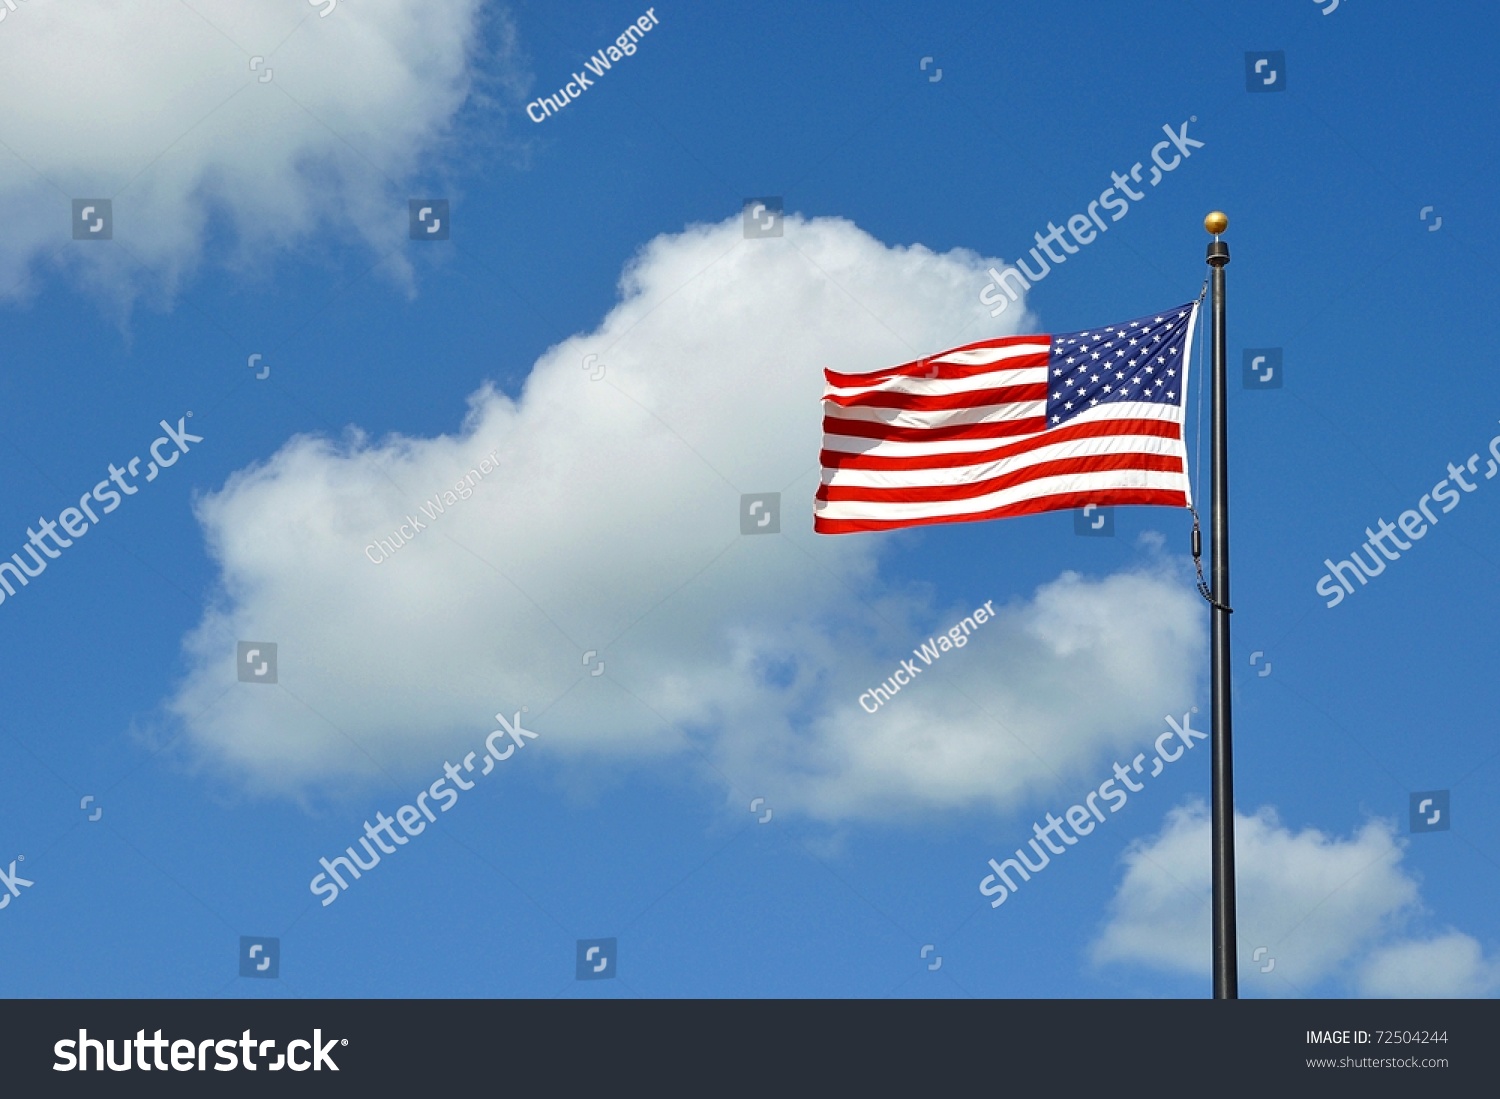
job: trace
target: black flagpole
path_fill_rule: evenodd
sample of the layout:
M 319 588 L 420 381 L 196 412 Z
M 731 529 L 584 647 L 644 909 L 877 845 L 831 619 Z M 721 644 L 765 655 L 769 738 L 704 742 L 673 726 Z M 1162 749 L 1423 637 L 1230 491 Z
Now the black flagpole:
M 1228 503 L 1225 267 L 1229 262 L 1229 248 L 1218 236 L 1227 228 L 1228 218 L 1217 210 L 1205 217 L 1205 227 L 1214 237 L 1207 250 L 1207 262 L 1212 270 L 1212 452 L 1211 575 L 1212 579 L 1211 694 L 1213 998 L 1217 999 L 1238 998 L 1233 775 L 1231 735 L 1231 707 Z

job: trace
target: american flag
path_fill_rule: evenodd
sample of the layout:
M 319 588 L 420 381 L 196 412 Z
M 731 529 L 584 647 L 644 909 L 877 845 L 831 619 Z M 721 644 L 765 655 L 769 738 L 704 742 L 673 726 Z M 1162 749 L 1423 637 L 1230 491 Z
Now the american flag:
M 980 341 L 895 367 L 855 375 L 825 370 L 822 478 L 814 503 L 814 531 L 832 534 L 989 519 L 1098 505 L 1191 505 L 1183 429 L 1191 341 L 1197 316 L 1197 302 L 1119 324 L 1059 335 L 1019 336 Z

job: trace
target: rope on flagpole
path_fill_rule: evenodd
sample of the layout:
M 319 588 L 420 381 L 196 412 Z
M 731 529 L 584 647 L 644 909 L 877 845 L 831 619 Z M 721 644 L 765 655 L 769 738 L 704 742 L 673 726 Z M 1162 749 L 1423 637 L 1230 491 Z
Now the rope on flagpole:
M 1197 499 L 1199 495 L 1198 490 L 1200 483 L 1203 405 L 1203 386 L 1200 380 L 1197 409 L 1197 422 L 1195 438 L 1195 455 L 1193 469 L 1193 499 Z M 1201 373 L 1203 360 L 1205 335 L 1204 329 L 1200 324 L 1197 331 L 1198 338 L 1199 368 Z M 1206 277 L 1195 305 L 1201 306 L 1209 287 L 1209 279 Z M 1197 518 L 1194 510 L 1195 524 Z
M 1201 532 L 1199 518 L 1195 507 L 1189 507 L 1193 522 L 1191 534 L 1192 544 L 1192 556 L 1197 576 L 1197 590 L 1210 605 L 1227 613 L 1233 613 L 1233 608 L 1219 602 L 1215 598 L 1204 576 L 1201 560 L 1202 551 Z
M 1197 578 L 1197 590 L 1212 607 L 1223 609 L 1226 613 L 1233 613 L 1232 608 L 1217 602 L 1205 578 L 1201 561 L 1202 545 L 1200 520 L 1195 506 L 1190 504 L 1189 509 L 1193 521 L 1191 533 L 1191 550 Z M 1203 405 L 1203 386 L 1201 382 L 1198 391 L 1197 420 L 1193 474 L 1193 498 L 1197 500 L 1200 483 Z M 1199 325 L 1197 334 L 1200 370 L 1203 359 L 1205 334 L 1203 327 Z M 1195 305 L 1201 305 L 1209 288 L 1209 280 L 1206 276 Z

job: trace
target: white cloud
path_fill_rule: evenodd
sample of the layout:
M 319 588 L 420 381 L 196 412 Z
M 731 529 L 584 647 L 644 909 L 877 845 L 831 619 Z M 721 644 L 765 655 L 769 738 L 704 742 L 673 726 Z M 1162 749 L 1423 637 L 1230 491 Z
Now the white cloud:
M 0 24 L 0 99 L 11 107 L 0 118 L 0 199 L 8 213 L 0 232 L 0 297 L 24 290 L 26 274 L 37 262 L 60 262 L 119 302 L 147 290 L 166 295 L 194 264 L 211 229 L 231 229 L 243 261 L 323 227 L 364 239 L 383 253 L 405 236 L 405 198 L 393 184 L 437 170 L 432 159 L 450 123 L 473 89 L 481 41 L 480 0 L 441 0 L 415 5 L 398 0 L 361 0 L 339 4 L 325 19 L 306 0 L 28 0 Z M 72 197 L 113 199 L 114 245 L 71 241 Z M 487 57 L 482 62 L 506 67 L 511 59 Z
M 1421 912 L 1418 880 L 1402 863 L 1405 849 L 1389 822 L 1372 819 L 1346 839 L 1308 828 L 1297 832 L 1282 824 L 1273 808 L 1263 808 L 1253 816 L 1236 815 L 1236 853 L 1241 989 L 1245 994 L 1305 994 L 1327 979 L 1354 985 L 1363 996 L 1459 996 L 1484 994 L 1497 988 L 1497 966 L 1471 937 L 1455 932 L 1425 942 L 1403 936 L 1403 929 Z M 1124 854 L 1125 875 L 1111 903 L 1111 918 L 1091 948 L 1096 963 L 1129 963 L 1186 975 L 1206 975 L 1210 957 L 1210 822 L 1206 806 L 1196 800 L 1169 812 L 1159 835 L 1133 843 Z
M 494 712 L 528 705 L 553 758 L 581 774 L 590 762 L 671 756 L 712 776 L 732 800 L 763 795 L 777 808 L 835 820 L 933 808 L 1002 806 L 1135 740 L 1190 704 L 1203 644 L 1202 610 L 1179 568 L 1147 547 L 1138 570 L 1097 580 L 1067 573 L 1014 604 L 996 590 L 997 621 L 983 625 L 964 649 L 948 653 L 875 716 L 856 705 L 860 691 L 887 678 L 918 641 L 969 612 L 880 579 L 877 536 L 814 537 L 810 529 L 820 435 L 821 366 L 852 371 L 1030 324 L 1019 309 L 992 321 L 976 299 L 992 258 L 883 245 L 844 220 L 786 218 L 784 239 L 744 241 L 738 218 L 654 239 L 622 276 L 622 300 L 596 331 L 568 339 L 541 357 L 518 400 L 481 387 L 457 433 L 437 438 L 298 438 L 199 502 L 198 513 L 223 579 L 223 595 L 185 644 L 189 674 L 169 704 L 203 759 L 262 789 L 290 792 L 365 780 L 372 766 L 428 768 L 493 727 Z M 367 561 L 363 547 L 391 534 L 423 498 L 450 487 L 493 450 L 501 465 L 382 565 Z M 235 640 L 277 641 L 281 689 L 235 685 Z M 781 536 L 741 537 L 737 521 L 741 492 L 784 491 Z M 607 672 L 588 676 L 584 651 L 597 650 Z M 605 367 L 601 381 L 582 368 L 589 354 Z
M 779 708 L 759 701 L 740 715 L 744 730 L 720 743 L 726 773 L 754 776 L 755 789 L 775 789 L 781 798 L 822 819 L 883 816 L 932 806 L 1006 809 L 1067 777 L 1082 775 L 1097 760 L 1135 743 L 1168 712 L 1183 711 L 1191 703 L 1202 640 L 1197 599 L 1170 566 L 1160 563 L 1093 581 L 1069 572 L 1003 609 L 998 619 L 979 628 L 964 648 L 941 657 L 904 691 L 872 717 L 855 703 L 859 692 L 889 676 L 913 643 L 959 621 L 972 607 L 911 607 L 901 619 L 906 624 L 859 642 L 844 639 L 816 667 L 831 683 L 801 693 Z
M 1480 942 L 1468 935 L 1454 930 L 1430 939 L 1401 941 L 1377 949 L 1361 964 L 1356 984 L 1362 995 L 1381 998 L 1436 998 L 1451 997 L 1476 998 L 1493 996 L 1500 991 L 1500 961 L 1486 957 Z

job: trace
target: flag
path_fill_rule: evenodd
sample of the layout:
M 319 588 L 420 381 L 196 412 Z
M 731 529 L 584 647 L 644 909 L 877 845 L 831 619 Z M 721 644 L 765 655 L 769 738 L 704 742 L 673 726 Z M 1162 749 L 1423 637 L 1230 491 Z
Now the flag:
M 1191 506 L 1183 428 L 1191 342 L 1197 315 L 1197 302 L 1120 324 L 1059 335 L 1016 336 L 981 341 L 898 366 L 856 375 L 825 370 L 822 476 L 814 501 L 814 531 L 831 534 L 990 519 L 1098 505 Z

